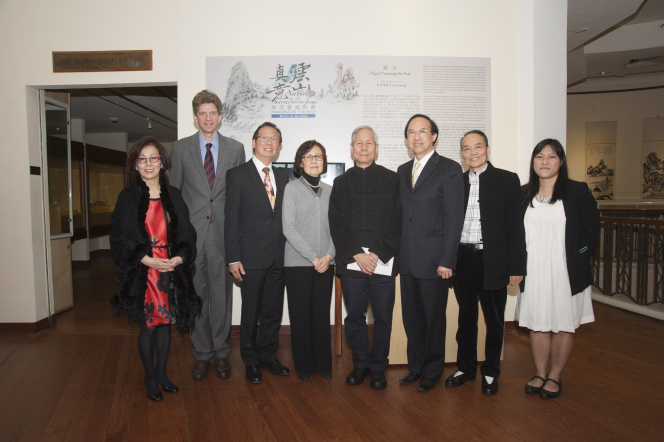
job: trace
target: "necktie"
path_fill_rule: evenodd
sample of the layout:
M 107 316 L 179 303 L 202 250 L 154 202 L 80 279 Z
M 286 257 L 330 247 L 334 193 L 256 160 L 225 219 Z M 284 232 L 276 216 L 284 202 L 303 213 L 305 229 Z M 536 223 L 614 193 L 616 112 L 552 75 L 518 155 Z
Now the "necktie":
M 272 186 L 269 173 L 270 169 L 266 167 L 261 170 L 263 171 L 265 175 L 264 182 L 264 186 L 268 196 L 273 211 L 274 211 L 275 201 L 275 195 L 274 190 Z
M 205 156 L 204 163 L 204 167 L 208 182 L 211 190 L 212 189 L 215 181 L 215 173 L 214 160 L 211 151 L 212 144 L 207 142 L 206 146 L 207 150 Z
M 412 180 L 411 184 L 413 189 L 415 185 L 419 176 L 419 168 L 421 165 L 422 164 L 418 161 L 416 161 L 414 165 L 414 169 L 412 175 Z

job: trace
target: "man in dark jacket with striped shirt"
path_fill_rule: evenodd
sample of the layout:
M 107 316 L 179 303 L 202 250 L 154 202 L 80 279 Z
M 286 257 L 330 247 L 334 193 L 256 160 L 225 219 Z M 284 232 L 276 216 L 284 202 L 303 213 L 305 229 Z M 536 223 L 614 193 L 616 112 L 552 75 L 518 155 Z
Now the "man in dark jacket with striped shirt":
M 351 385 L 359 385 L 371 373 L 370 386 L 375 389 L 385 388 L 387 384 L 384 372 L 388 365 L 393 309 L 395 301 L 395 277 L 399 271 L 398 253 L 400 246 L 401 220 L 401 205 L 399 193 L 399 180 L 396 173 L 376 164 L 374 160 L 379 148 L 375 132 L 369 126 L 361 126 L 352 131 L 351 152 L 355 159 L 355 166 L 335 179 L 329 203 L 329 225 L 336 252 L 337 272 L 340 276 L 348 315 L 345 320 L 345 332 L 353 351 L 354 370 L 348 375 L 346 382 Z M 370 299 L 374 320 L 374 334 L 370 353 L 365 313 Z

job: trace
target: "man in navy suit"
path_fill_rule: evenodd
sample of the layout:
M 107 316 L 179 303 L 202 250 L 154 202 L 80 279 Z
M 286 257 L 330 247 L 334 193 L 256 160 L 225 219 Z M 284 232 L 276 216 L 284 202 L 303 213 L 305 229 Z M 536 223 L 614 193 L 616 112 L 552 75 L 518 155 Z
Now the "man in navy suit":
M 277 156 L 282 144 L 281 131 L 273 123 L 265 122 L 255 130 L 252 141 L 254 156 L 247 162 L 228 171 L 226 178 L 227 185 L 225 211 L 225 236 L 226 254 L 230 273 L 240 282 L 242 298 L 240 344 L 242 358 L 246 366 L 246 379 L 252 383 L 262 383 L 260 367 L 278 375 L 289 375 L 289 370 L 276 359 L 279 331 L 282 319 L 285 278 L 284 263 L 285 238 L 282 227 L 282 205 L 285 186 L 289 180 L 287 173 L 272 166 L 272 160 Z
M 400 257 L 402 310 L 404 326 L 408 340 L 407 353 L 409 370 L 399 382 L 405 385 L 414 383 L 421 377 L 417 391 L 426 392 L 434 388 L 443 373 L 445 358 L 446 310 L 450 279 L 456 267 L 456 259 L 464 216 L 462 168 L 457 162 L 441 156 L 434 149 L 438 136 L 438 127 L 427 115 L 416 114 L 408 121 L 404 133 L 409 147 L 414 154 L 415 158 L 399 167 L 400 193 L 403 211 Z

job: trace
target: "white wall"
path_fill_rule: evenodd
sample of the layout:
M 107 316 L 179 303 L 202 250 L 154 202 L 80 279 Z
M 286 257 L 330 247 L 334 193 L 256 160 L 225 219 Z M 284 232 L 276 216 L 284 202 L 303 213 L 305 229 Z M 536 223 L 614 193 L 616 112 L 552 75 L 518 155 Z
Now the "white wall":
M 205 60 L 207 56 L 240 55 L 313 54 L 392 55 L 490 57 L 492 74 L 492 161 L 496 166 L 515 171 L 526 159 L 523 152 L 532 149 L 530 139 L 526 139 L 527 149 L 520 147 L 519 86 L 519 78 L 527 73 L 532 83 L 525 89 L 528 94 L 548 85 L 532 82 L 537 65 L 533 63 L 520 70 L 519 39 L 525 21 L 542 20 L 548 8 L 554 10 L 556 27 L 564 0 L 443 0 L 415 0 L 408 2 L 393 0 L 324 0 L 316 2 L 301 0 L 285 0 L 278 5 L 266 0 L 229 1 L 225 0 L 119 0 L 99 14 L 101 2 L 86 0 L 2 0 L 0 6 L 0 59 L 14 61 L 0 71 L 0 132 L 5 134 L 2 147 L 3 160 L 0 164 L 0 189 L 4 189 L 3 208 L 13 216 L 0 219 L 0 230 L 12 233 L 9 246 L 13 253 L 0 256 L 0 267 L 5 283 L 0 294 L 0 322 L 33 322 L 46 316 L 46 285 L 44 261 L 43 220 L 40 196 L 41 178 L 28 175 L 28 166 L 40 166 L 39 119 L 36 90 L 40 88 L 117 86 L 177 84 L 179 97 L 178 116 L 180 138 L 194 133 L 190 105 L 191 97 L 205 87 Z M 153 49 L 153 71 L 135 72 L 52 73 L 51 51 L 124 50 Z M 547 49 L 561 41 L 558 33 L 530 33 L 536 37 L 527 66 L 542 43 Z M 330 161 L 345 161 L 349 150 L 345 147 L 330 153 Z M 157 27 L 141 26 L 140 18 L 144 18 Z M 553 109 L 554 119 L 560 118 L 558 107 Z M 526 13 L 520 12 L 520 5 L 528 6 Z M 221 25 L 203 26 L 211 20 Z
M 607 93 L 568 95 L 567 100 L 568 104 L 567 123 L 567 151 L 569 172 L 572 179 L 585 182 L 585 122 L 617 121 L 616 166 L 615 173 L 614 194 L 615 202 L 635 203 L 640 201 L 642 169 L 641 157 L 642 137 L 642 119 L 660 116 L 664 116 L 664 91 L 660 89 L 638 91 Z

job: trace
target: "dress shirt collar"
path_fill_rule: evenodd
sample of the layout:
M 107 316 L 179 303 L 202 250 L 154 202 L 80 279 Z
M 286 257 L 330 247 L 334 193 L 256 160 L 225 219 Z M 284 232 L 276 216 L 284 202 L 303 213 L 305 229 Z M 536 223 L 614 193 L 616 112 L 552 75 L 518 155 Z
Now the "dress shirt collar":
M 426 155 L 420 160 L 417 160 L 417 158 L 414 158 L 413 168 L 414 170 L 414 166 L 415 162 L 419 161 L 420 163 L 419 173 L 421 173 L 428 161 L 432 156 L 435 151 L 435 149 L 431 149 L 433 150 Z
M 216 133 L 214 138 L 211 142 L 212 144 L 211 151 L 218 151 L 219 145 L 219 135 L 220 134 Z M 208 141 L 204 139 L 202 135 L 199 130 L 198 136 L 199 134 L 199 141 L 201 149 L 204 151 L 206 150 L 206 145 Z
M 269 171 L 272 172 L 272 165 L 271 161 L 270 164 L 266 166 L 259 159 L 252 155 L 252 159 L 254 164 L 259 172 L 260 175 L 263 176 L 263 168 L 267 167 L 271 170 Z
M 476 173 L 470 170 L 469 171 L 469 177 L 473 177 L 478 176 L 487 170 L 488 166 L 488 161 L 483 168 L 480 171 L 476 172 Z

